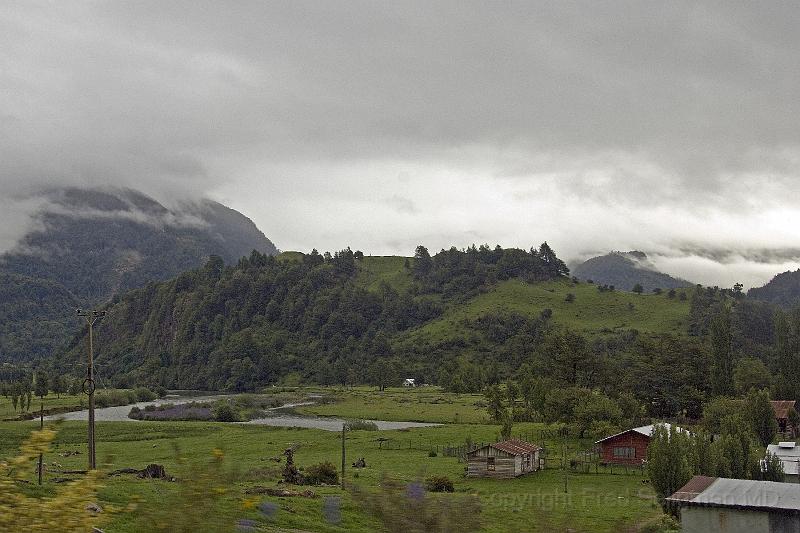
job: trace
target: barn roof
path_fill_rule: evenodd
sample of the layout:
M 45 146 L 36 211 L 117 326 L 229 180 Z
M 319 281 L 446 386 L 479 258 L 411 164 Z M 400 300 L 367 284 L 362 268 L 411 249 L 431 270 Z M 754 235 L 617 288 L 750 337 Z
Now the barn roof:
M 655 425 L 651 425 L 643 426 L 626 430 L 606 437 L 595 442 L 595 444 L 598 444 L 624 434 L 631 432 L 635 432 L 648 437 L 651 437 L 655 427 Z M 673 427 L 672 425 L 668 423 L 660 424 L 665 426 L 668 431 Z M 674 426 L 677 431 L 680 432 L 685 432 L 686 430 L 677 426 Z
M 684 505 L 691 505 L 772 511 L 776 510 L 800 512 L 800 494 L 796 484 L 766 481 L 748 480 L 695 476 L 683 487 L 670 496 L 666 500 L 680 503 Z
M 788 418 L 788 414 L 791 409 L 795 407 L 795 400 L 775 400 L 770 402 L 775 413 L 775 417 L 780 419 L 783 418 Z
M 523 455 L 535 452 L 541 450 L 540 446 L 517 439 L 510 439 L 508 440 L 486 445 L 468 453 L 473 453 L 481 449 L 489 447 L 497 449 L 513 455 Z

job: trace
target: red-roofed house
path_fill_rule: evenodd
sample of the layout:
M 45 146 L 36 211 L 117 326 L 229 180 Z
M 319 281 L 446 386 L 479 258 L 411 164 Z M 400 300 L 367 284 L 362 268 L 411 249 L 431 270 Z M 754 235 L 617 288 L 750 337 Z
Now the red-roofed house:
M 627 430 L 596 441 L 599 449 L 601 462 L 608 464 L 641 465 L 647 456 L 647 450 L 655 425 L 648 425 Z M 662 424 L 669 430 L 671 424 Z M 680 432 L 685 430 L 675 427 Z
M 517 439 L 509 440 L 487 445 L 467 453 L 468 477 L 513 478 L 539 469 L 539 459 L 541 448 L 533 444 Z

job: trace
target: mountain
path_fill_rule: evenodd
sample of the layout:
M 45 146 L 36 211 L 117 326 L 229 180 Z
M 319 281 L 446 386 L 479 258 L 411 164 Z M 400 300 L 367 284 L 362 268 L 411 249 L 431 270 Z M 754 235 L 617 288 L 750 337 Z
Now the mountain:
M 233 263 L 254 249 L 269 255 L 277 253 L 275 246 L 247 217 L 216 202 L 206 200 L 185 203 L 169 208 L 142 193 L 128 189 L 93 189 L 63 188 L 45 191 L 40 195 L 44 206 L 34 217 L 35 229 L 24 236 L 12 250 L 0 255 L 0 278 L 3 282 L 0 304 L 0 360 L 28 360 L 53 354 L 67 340 L 79 325 L 73 316 L 75 307 L 100 305 L 114 296 L 154 281 L 161 281 L 203 264 L 212 255 L 219 255 L 225 262 Z
M 800 304 L 800 269 L 793 271 L 788 271 L 777 275 L 764 286 L 751 288 L 747 293 L 748 297 L 772 303 L 780 306 L 784 308 L 790 308 Z
M 605 255 L 592 258 L 571 268 L 573 275 L 583 280 L 592 280 L 595 284 L 612 285 L 618 289 L 628 291 L 632 290 L 636 284 L 640 284 L 645 292 L 650 292 L 656 288 L 667 289 L 689 287 L 693 284 L 685 280 L 675 278 L 667 274 L 657 271 L 645 253 L 640 251 L 620 252 L 615 251 Z

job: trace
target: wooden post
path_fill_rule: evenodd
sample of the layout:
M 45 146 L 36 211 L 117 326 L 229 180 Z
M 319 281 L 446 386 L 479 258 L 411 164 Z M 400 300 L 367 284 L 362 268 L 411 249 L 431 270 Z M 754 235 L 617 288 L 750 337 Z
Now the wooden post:
M 345 488 L 345 481 L 346 459 L 345 440 L 346 424 L 343 424 L 342 428 L 341 457 L 341 486 L 344 491 Z
M 42 483 L 43 458 L 43 454 L 40 452 L 38 460 L 38 484 L 41 485 Z M 43 397 L 42 397 L 40 406 L 40 430 L 44 429 L 43 428 Z

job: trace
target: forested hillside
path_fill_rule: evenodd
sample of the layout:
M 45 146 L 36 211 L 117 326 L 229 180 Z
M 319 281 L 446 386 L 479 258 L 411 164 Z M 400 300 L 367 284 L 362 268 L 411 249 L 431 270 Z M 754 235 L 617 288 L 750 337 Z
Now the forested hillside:
M 751 288 L 748 292 L 748 296 L 752 298 L 772 303 L 787 309 L 796 306 L 800 303 L 800 270 L 795 271 L 788 271 L 777 275 L 764 286 Z
M 73 315 L 75 307 L 94 305 L 107 301 L 110 297 L 153 281 L 165 280 L 185 270 L 201 266 L 213 253 L 232 263 L 255 249 L 271 255 L 277 252 L 273 244 L 243 215 L 217 203 L 205 201 L 171 209 L 140 193 L 129 190 L 57 189 L 41 194 L 46 206 L 36 215 L 36 229 L 25 235 L 15 248 L 0 256 L 0 271 L 3 283 L 0 305 L 0 360 L 26 361 L 52 355 L 73 335 L 78 325 Z
M 647 295 L 621 292 L 568 278 L 566 267 L 546 245 L 530 251 L 484 247 L 443 251 L 432 257 L 420 246 L 414 258 L 368 257 L 348 249 L 333 255 L 288 253 L 274 258 L 256 252 L 228 267 L 216 256 L 202 268 L 181 274 L 175 279 L 136 290 L 115 301 L 97 335 L 99 375 L 115 385 L 160 385 L 165 387 L 249 390 L 281 381 L 391 384 L 406 376 L 457 391 L 480 391 L 487 385 L 523 375 L 546 389 L 598 390 L 610 395 L 633 394 L 657 416 L 696 413 L 704 397 L 747 390 L 754 384 L 772 386 L 778 397 L 798 397 L 797 388 L 786 369 L 800 369 L 800 314 L 775 313 L 773 306 L 749 300 L 740 291 L 696 287 Z M 77 337 L 65 361 L 67 365 L 83 358 L 84 339 Z
M 565 277 L 566 266 L 545 243 L 540 248 L 529 251 L 485 247 L 443 251 L 433 257 L 421 246 L 413 259 L 401 259 L 394 273 L 373 272 L 364 266 L 371 260 L 349 249 L 335 254 L 285 254 L 277 258 L 255 252 L 228 268 L 216 255 L 201 269 L 186 272 L 168 282 L 149 285 L 126 295 L 108 309 L 109 316 L 99 330 L 98 345 L 102 347 L 98 362 L 109 378 L 139 382 L 155 381 L 173 387 L 247 389 L 273 382 L 293 373 L 303 379 L 324 383 L 366 378 L 367 373 L 388 372 L 389 363 L 400 361 L 408 368 L 418 362 L 432 376 L 439 364 L 426 356 L 410 361 L 392 349 L 399 335 L 440 316 L 448 306 L 461 304 L 510 278 L 532 283 Z M 78 358 L 83 345 L 72 351 L 70 359 Z

